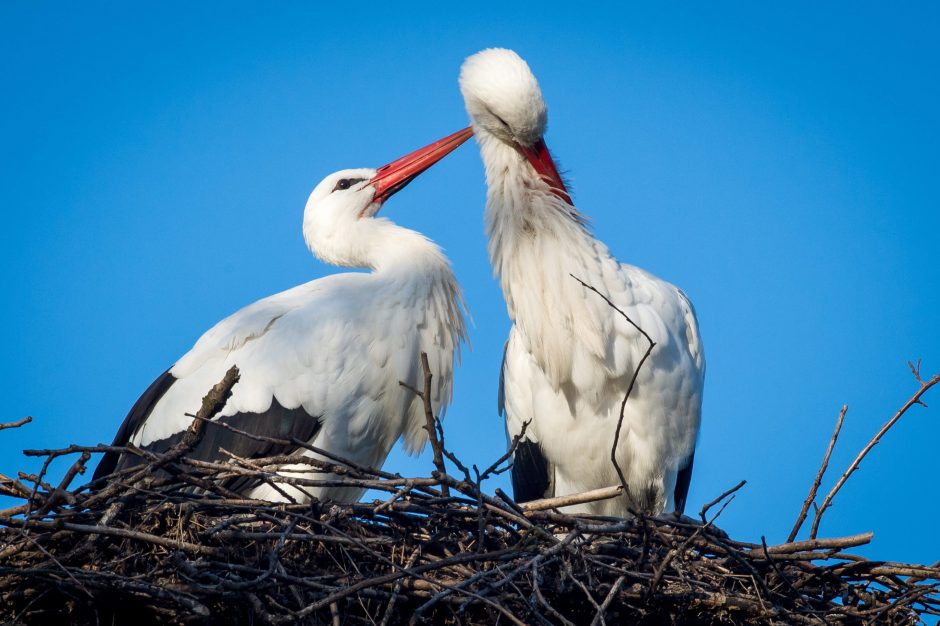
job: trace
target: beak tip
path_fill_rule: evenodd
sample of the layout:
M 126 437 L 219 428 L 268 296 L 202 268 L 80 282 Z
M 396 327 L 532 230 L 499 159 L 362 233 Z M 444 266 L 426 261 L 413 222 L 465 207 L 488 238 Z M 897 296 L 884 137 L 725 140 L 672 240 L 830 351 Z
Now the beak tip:
M 467 127 L 428 145 L 377 169 L 376 174 L 370 181 L 375 189 L 374 201 L 382 202 L 404 187 L 420 174 L 442 159 L 466 141 L 473 133 L 472 127 Z

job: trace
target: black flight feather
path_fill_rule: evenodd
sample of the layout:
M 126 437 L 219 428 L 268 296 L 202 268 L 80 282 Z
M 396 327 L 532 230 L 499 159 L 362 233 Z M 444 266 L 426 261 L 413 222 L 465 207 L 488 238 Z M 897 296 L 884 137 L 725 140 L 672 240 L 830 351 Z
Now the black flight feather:
M 320 427 L 319 416 L 312 416 L 301 407 L 287 410 L 273 397 L 270 408 L 262 413 L 243 412 L 206 422 L 201 438 L 185 456 L 192 459 L 207 461 L 226 460 L 219 449 L 224 449 L 242 458 L 255 458 L 294 454 L 298 452 L 297 444 L 262 441 L 219 425 L 224 424 L 250 435 L 289 442 L 293 438 L 302 441 L 312 441 Z M 167 371 L 152 384 L 135 404 L 120 427 L 112 445 L 123 446 L 152 413 L 153 409 L 176 379 Z M 142 464 L 145 460 L 140 456 L 109 452 L 105 454 L 94 474 L 95 479 L 108 475 L 120 470 Z M 150 442 L 141 449 L 157 453 L 166 452 L 182 440 L 185 429 L 166 438 Z M 258 482 L 238 477 L 225 485 L 228 489 L 245 493 Z

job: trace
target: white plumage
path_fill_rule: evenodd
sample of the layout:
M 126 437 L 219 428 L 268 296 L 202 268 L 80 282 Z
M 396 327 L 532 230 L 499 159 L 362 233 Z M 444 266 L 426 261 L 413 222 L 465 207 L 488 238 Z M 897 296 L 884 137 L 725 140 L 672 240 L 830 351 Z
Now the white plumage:
M 372 272 L 338 274 L 315 280 L 253 303 L 213 326 L 168 372 L 163 394 L 146 392 L 132 411 L 114 442 L 164 450 L 188 427 L 203 395 L 235 364 L 242 375 L 217 418 L 250 432 L 277 435 L 309 433 L 311 445 L 364 465 L 380 468 L 394 443 L 402 436 L 408 452 L 418 452 L 427 438 L 422 400 L 399 384 L 399 380 L 418 388 L 423 380 L 419 354 L 426 352 L 433 372 L 432 404 L 442 410 L 451 400 L 453 368 L 460 342 L 466 339 L 460 290 L 448 261 L 439 247 L 422 235 L 375 216 L 383 201 L 470 136 L 469 128 L 377 170 L 357 169 L 340 171 L 325 178 L 311 193 L 304 215 L 303 230 L 307 244 L 316 256 L 335 265 L 368 268 Z M 306 487 L 303 492 L 287 487 L 286 492 L 301 502 L 312 496 L 350 501 L 360 497 L 362 489 Z M 274 489 L 262 484 L 247 490 L 248 495 L 271 500 L 284 499 Z M 134 459 L 126 455 L 101 464 L 99 475 Z M 201 451 L 207 458 L 223 458 L 217 449 Z M 280 454 L 299 453 L 298 449 L 277 451 Z
M 513 324 L 506 347 L 501 382 L 500 402 L 510 439 L 520 432 L 523 422 L 529 421 L 525 444 L 518 449 L 512 476 L 517 499 L 568 494 L 621 483 L 610 457 L 621 404 L 630 381 L 649 344 L 640 333 L 600 297 L 582 286 L 571 274 L 597 289 L 651 336 L 656 346 L 641 370 L 626 407 L 616 456 L 630 490 L 625 497 L 573 507 L 576 511 L 627 516 L 630 509 L 654 513 L 683 508 L 700 421 L 705 362 L 694 310 L 680 289 L 638 268 L 618 262 L 592 234 L 572 202 L 543 142 L 548 113 L 537 82 L 527 64 L 511 50 L 489 49 L 467 58 L 461 70 L 460 85 L 482 155 L 488 188 L 485 220 L 491 261 L 501 285 Z M 677 490 L 677 475 L 685 471 Z

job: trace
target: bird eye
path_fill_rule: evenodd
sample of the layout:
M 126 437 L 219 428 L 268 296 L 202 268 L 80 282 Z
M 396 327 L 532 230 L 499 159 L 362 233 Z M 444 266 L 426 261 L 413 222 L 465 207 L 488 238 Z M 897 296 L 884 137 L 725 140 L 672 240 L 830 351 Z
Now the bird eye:
M 503 118 L 496 114 L 493 110 L 486 106 L 486 111 L 500 124 L 504 127 L 504 129 L 511 132 L 511 127 Z
M 347 190 L 353 185 L 366 179 L 362 178 L 357 178 L 353 179 L 341 179 L 337 182 L 332 191 L 341 190 Z

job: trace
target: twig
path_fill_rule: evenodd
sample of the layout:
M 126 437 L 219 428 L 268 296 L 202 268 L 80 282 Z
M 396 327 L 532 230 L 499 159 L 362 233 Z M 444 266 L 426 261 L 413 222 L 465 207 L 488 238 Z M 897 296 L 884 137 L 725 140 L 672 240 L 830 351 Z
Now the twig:
M 68 530 L 80 533 L 129 539 L 195 553 L 208 555 L 221 556 L 222 552 L 218 549 L 183 541 L 178 541 L 140 531 L 104 526 L 94 526 L 82 524 L 51 522 L 36 520 L 25 521 L 13 520 L 4 520 L 5 524 L 11 527 L 23 528 L 27 526 L 47 530 Z
M 18 421 L 14 422 L 4 423 L 0 423 L 0 430 L 3 430 L 13 428 L 17 428 L 29 423 L 34 419 L 30 416 L 27 416 Z
M 820 484 L 828 466 L 829 460 L 841 430 L 848 407 L 847 405 L 843 405 L 840 411 L 834 431 L 831 437 L 826 451 L 818 471 L 812 484 L 808 495 L 803 504 L 797 519 L 787 539 L 788 542 L 792 542 L 798 533 L 807 516 L 810 506 L 815 500 Z
M 401 578 L 396 584 L 387 606 L 381 622 L 378 626 L 388 626 L 390 620 L 393 614 L 396 602 L 400 596 L 402 585 L 405 579 Z M 405 564 L 403 568 L 408 569 L 412 567 L 420 554 L 420 548 L 415 548 Z
M 714 506 L 746 485 L 747 480 L 741 480 L 738 484 L 722 493 L 716 498 L 704 505 L 700 511 L 699 515 L 703 524 L 707 524 L 706 517 L 707 512 Z
M 506 470 L 498 467 L 512 457 L 518 446 L 524 437 L 531 420 L 526 420 L 523 422 L 519 433 L 514 436 L 506 452 L 495 461 L 480 475 L 479 480 L 485 480 L 492 475 L 497 475 Z
M 434 413 L 431 400 L 431 393 L 432 373 L 429 365 L 427 353 L 421 352 L 420 359 L 423 375 L 423 391 L 418 391 L 402 381 L 398 382 L 401 386 L 410 390 L 423 400 L 423 405 L 426 423 L 424 427 L 428 435 L 433 454 L 433 462 L 437 472 L 442 475 L 447 474 L 443 459 L 444 453 L 442 440 L 438 438 L 437 418 Z M 450 496 L 447 484 L 442 484 L 442 494 L 446 497 Z
M 194 419 L 180 441 L 167 456 L 173 459 L 183 455 L 196 445 L 201 438 L 204 431 L 206 421 L 214 417 L 225 405 L 231 395 L 233 386 L 239 381 L 240 375 L 237 366 L 233 365 L 226 373 L 220 382 L 215 385 L 202 399 L 201 406 Z
M 0 495 L 10 496 L 19 498 L 28 497 L 32 491 L 17 480 L 4 475 L 0 473 Z M 0 515 L 3 515 L 3 511 L 0 509 Z
M 591 623 L 592 626 L 605 623 L 604 617 L 611 604 L 616 597 L 625 580 L 626 576 L 622 575 L 614 582 L 608 593 L 598 609 Z
M 636 323 L 622 310 L 616 306 L 613 302 L 594 287 L 586 283 L 573 274 L 568 274 L 583 286 L 592 291 L 599 296 L 639 332 L 645 337 L 649 344 L 647 349 L 635 368 L 632 377 L 622 401 L 611 451 L 611 459 L 625 493 L 629 495 L 629 488 L 624 474 L 616 458 L 616 454 L 620 438 L 626 404 L 633 390 L 641 368 L 649 357 L 656 344 L 648 333 Z
M 907 411 L 912 405 L 922 404 L 920 397 L 940 381 L 940 374 L 937 374 L 927 381 L 922 383 L 920 387 L 906 403 L 896 412 L 894 416 L 885 423 L 868 443 L 858 454 L 824 499 L 816 512 L 810 535 L 810 539 L 815 539 L 824 513 L 831 505 L 832 500 L 848 479 L 859 467 L 863 459 L 888 431 Z M 919 377 L 919 374 L 915 372 L 915 376 Z
M 816 539 L 786 543 L 768 547 L 766 551 L 770 554 L 780 554 L 823 549 L 844 549 L 850 547 L 856 547 L 870 543 L 873 537 L 873 531 L 845 537 L 822 539 Z
M 616 485 L 568 495 L 529 501 L 518 505 L 524 512 L 539 511 L 592 502 L 605 500 L 613 498 L 623 494 L 624 487 L 620 485 Z
M 74 497 L 66 490 L 77 474 L 84 474 L 85 470 L 85 465 L 91 456 L 89 452 L 85 451 L 81 455 L 73 464 L 66 473 L 54 491 L 50 493 L 45 502 L 36 512 L 36 515 L 41 516 L 48 512 L 62 500 L 67 500 L 72 499 L 74 502 Z

